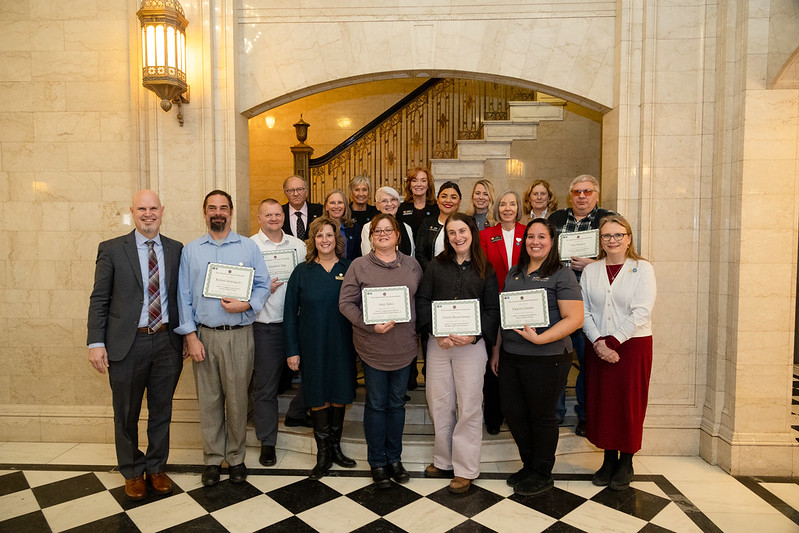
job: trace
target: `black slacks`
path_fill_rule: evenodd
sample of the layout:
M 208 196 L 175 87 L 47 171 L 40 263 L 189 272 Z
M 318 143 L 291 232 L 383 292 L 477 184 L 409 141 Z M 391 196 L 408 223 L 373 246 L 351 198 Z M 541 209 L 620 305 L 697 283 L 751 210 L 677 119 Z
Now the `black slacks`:
M 558 441 L 559 429 L 556 413 L 558 398 L 566 383 L 571 365 L 571 354 L 567 352 L 559 355 L 545 356 L 527 356 L 512 354 L 502 349 L 500 354 L 499 373 L 498 377 L 501 394 L 502 410 L 509 428 L 516 443 L 524 465 L 545 477 L 551 476 Z

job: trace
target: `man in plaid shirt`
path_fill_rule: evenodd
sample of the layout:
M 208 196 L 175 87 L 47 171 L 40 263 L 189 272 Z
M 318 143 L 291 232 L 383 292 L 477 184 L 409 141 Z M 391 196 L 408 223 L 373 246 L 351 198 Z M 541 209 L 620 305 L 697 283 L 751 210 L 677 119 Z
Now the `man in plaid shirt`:
M 606 216 L 614 214 L 614 212 L 599 208 L 597 204 L 599 195 L 599 181 L 591 175 L 580 175 L 573 179 L 570 185 L 570 194 L 572 198 L 572 208 L 561 209 L 551 214 L 548 219 L 556 227 L 558 234 L 598 229 L 600 220 Z M 584 436 L 585 430 L 585 393 L 583 372 L 585 347 L 585 338 L 581 328 L 570 335 L 572 343 L 578 357 L 579 365 L 579 371 L 576 384 L 576 395 L 577 403 L 574 408 L 579 419 L 574 432 L 580 436 Z M 582 257 L 572 257 L 568 264 L 574 272 L 579 282 L 583 270 L 587 264 L 596 261 L 592 258 Z M 560 423 L 566 416 L 565 389 L 558 403 L 558 417 Z

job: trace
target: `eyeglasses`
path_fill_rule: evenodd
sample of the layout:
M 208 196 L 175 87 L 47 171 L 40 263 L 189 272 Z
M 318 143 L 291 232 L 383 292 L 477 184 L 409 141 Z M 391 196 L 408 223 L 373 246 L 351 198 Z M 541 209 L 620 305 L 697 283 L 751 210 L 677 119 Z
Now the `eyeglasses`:
M 379 228 L 374 230 L 373 229 L 373 234 L 378 235 L 386 235 L 386 236 L 390 235 L 394 232 L 394 228 L 385 228 L 381 229 Z
M 395 198 L 391 197 L 392 198 L 385 198 L 379 201 L 378 203 L 383 205 L 388 204 L 399 203 L 399 200 Z
M 306 189 L 305 187 L 297 187 L 299 188 L 288 189 L 284 189 L 284 193 L 289 194 L 299 194 L 307 190 Z
M 573 197 L 578 197 L 582 195 L 589 196 L 594 192 L 595 192 L 595 189 L 574 189 L 570 191 L 570 192 Z
M 630 234 L 626 233 L 615 233 L 613 234 L 601 234 L 600 237 L 603 242 L 610 242 L 611 240 L 619 242 L 626 236 Z

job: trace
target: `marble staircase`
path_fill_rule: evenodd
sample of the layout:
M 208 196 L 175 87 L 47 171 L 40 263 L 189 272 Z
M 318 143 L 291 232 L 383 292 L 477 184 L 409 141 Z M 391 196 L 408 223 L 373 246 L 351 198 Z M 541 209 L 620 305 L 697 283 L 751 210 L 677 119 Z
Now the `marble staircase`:
M 425 398 L 424 384 L 419 389 L 407 392 L 411 399 L 406 404 L 406 422 L 403 440 L 403 460 L 410 463 L 425 463 L 431 460 L 432 455 L 434 432 Z M 347 409 L 342 440 L 342 448 L 347 455 L 357 460 L 366 461 L 366 446 L 362 424 L 365 394 L 364 388 L 360 385 L 356 392 L 356 399 Z M 279 408 L 281 415 L 277 448 L 300 453 L 315 454 L 316 448 L 311 428 L 286 427 L 283 423 L 283 417 L 295 392 L 291 389 L 279 397 Z M 594 447 L 585 439 L 574 434 L 574 428 L 577 421 L 573 411 L 574 395 L 573 380 L 577 372 L 574 368 L 567 391 L 567 417 L 560 429 L 560 436 L 557 455 L 595 451 Z M 498 435 L 491 435 L 483 431 L 482 462 L 499 462 L 519 460 L 518 452 L 507 426 L 503 425 Z M 247 446 L 260 446 L 251 423 L 248 429 Z
M 431 159 L 431 170 L 438 183 L 448 180 L 456 181 L 460 178 L 485 178 L 485 161 L 493 159 L 510 159 L 511 143 L 515 140 L 535 140 L 537 136 L 537 126 L 542 121 L 556 121 L 563 120 L 564 106 L 541 102 L 518 101 L 520 102 L 510 102 L 509 120 L 487 120 L 483 122 L 483 139 L 457 141 L 457 159 Z

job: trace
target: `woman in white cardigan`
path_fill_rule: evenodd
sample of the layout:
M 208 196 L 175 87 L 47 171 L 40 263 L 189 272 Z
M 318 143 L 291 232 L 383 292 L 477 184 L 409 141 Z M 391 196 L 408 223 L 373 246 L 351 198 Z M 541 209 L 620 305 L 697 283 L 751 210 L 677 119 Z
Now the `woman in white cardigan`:
M 594 475 L 593 484 L 600 486 L 609 486 L 614 490 L 625 490 L 633 478 L 632 457 L 641 447 L 643 427 L 647 404 L 652 361 L 652 339 L 651 314 L 656 295 L 656 284 L 653 266 L 636 252 L 630 224 L 618 214 L 602 218 L 599 225 L 600 240 L 602 248 L 597 261 L 585 267 L 581 280 L 585 313 L 583 329 L 590 343 L 586 348 L 586 437 L 596 446 L 605 450 L 603 465 Z

